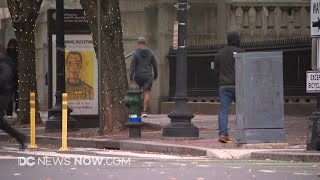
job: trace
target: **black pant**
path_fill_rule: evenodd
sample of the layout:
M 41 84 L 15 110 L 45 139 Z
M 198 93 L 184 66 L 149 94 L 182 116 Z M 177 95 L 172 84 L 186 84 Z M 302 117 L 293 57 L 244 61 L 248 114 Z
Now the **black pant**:
M 3 130 L 18 141 L 19 143 L 23 143 L 24 139 L 24 135 L 12 127 L 4 120 L 5 110 L 8 105 L 9 100 L 10 100 L 11 96 L 6 96 L 0 95 L 0 128 Z
M 13 102 L 15 102 L 15 111 L 17 114 L 18 104 L 18 92 L 16 89 L 12 95 L 12 97 L 10 97 L 10 99 L 8 103 L 8 105 L 6 109 L 6 115 L 8 116 L 12 116 L 13 114 Z M 12 99 L 13 96 L 13 101 Z

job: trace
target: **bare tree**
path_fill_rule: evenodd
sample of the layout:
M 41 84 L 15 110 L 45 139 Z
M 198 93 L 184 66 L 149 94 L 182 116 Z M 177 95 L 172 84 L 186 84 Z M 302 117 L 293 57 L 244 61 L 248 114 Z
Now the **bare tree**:
M 123 44 L 123 39 L 119 2 L 118 0 L 106 0 L 101 2 L 101 14 L 100 18 L 101 27 L 100 32 L 102 37 L 98 37 L 98 26 L 97 9 L 99 8 L 96 0 L 79 0 L 85 12 L 93 38 L 95 51 L 98 55 L 98 38 L 101 38 L 101 48 L 102 58 L 98 59 L 102 64 L 102 105 L 104 124 L 104 133 L 109 134 L 116 133 L 123 130 L 128 118 L 128 112 L 126 107 L 121 101 L 125 97 L 128 86 L 127 75 L 125 64 Z
M 19 106 L 18 121 L 19 123 L 28 124 L 30 121 L 30 100 L 29 96 L 32 91 L 37 93 L 37 79 L 36 70 L 35 47 L 35 23 L 38 16 L 39 12 L 42 2 L 42 0 L 7 0 L 8 7 L 11 15 L 11 18 L 18 45 L 18 53 L 19 87 Z M 37 124 L 42 123 L 38 110 L 39 108 L 39 102 L 37 97 L 36 99 L 36 108 L 37 116 L 36 120 Z

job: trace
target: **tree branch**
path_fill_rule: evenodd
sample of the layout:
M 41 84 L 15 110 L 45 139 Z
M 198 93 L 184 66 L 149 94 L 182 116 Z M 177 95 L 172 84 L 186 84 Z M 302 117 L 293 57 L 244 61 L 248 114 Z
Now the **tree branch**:
M 21 6 L 20 2 L 19 2 L 16 0 L 7 0 L 8 7 L 10 12 L 12 21 L 17 22 L 18 19 L 22 17 L 18 17 L 21 16 L 20 13 L 21 11 L 20 6 Z
M 41 5 L 43 1 L 44 0 L 33 0 L 35 1 L 34 5 L 35 4 L 36 11 L 39 12 L 41 7 Z

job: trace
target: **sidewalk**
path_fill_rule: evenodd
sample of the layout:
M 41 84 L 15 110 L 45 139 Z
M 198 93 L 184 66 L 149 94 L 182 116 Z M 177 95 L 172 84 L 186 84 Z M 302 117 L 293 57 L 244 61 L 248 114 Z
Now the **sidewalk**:
M 71 147 L 85 147 L 96 148 L 115 149 L 135 151 L 144 151 L 171 154 L 199 156 L 204 156 L 212 158 L 229 159 L 241 159 L 245 158 L 260 159 L 267 159 L 291 161 L 320 162 L 320 152 L 315 152 L 305 151 L 308 129 L 308 121 L 309 117 L 285 117 L 285 127 L 287 140 L 286 143 L 280 143 L 272 144 L 268 143 L 262 144 L 250 144 L 238 146 L 234 143 L 223 144 L 218 141 L 217 120 L 217 116 L 213 115 L 197 115 L 191 120 L 200 130 L 200 137 L 196 140 L 188 140 L 181 138 L 163 138 L 161 128 L 171 121 L 166 115 L 152 114 L 148 118 L 143 118 L 144 122 L 156 124 L 154 126 L 142 129 L 142 139 L 129 139 L 127 130 L 120 135 L 106 136 L 98 136 L 98 128 L 82 129 L 76 132 L 68 132 L 68 145 Z M 61 143 L 61 133 L 45 133 L 44 127 L 38 127 L 36 131 L 37 137 L 37 143 L 39 146 L 44 145 L 55 145 L 57 149 Z M 235 126 L 235 116 L 229 116 L 229 124 L 231 139 Z M 10 139 L 6 134 L 0 133 L 0 140 L 8 140 Z M 27 134 L 30 133 L 28 128 L 20 128 L 19 130 Z M 42 119 L 46 119 L 45 114 Z

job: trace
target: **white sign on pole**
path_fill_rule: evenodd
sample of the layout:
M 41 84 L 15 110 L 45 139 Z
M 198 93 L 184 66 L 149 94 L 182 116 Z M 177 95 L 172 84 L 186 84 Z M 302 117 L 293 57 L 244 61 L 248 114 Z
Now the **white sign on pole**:
M 311 36 L 320 36 L 320 0 L 311 0 L 311 4 L 310 15 L 311 23 L 310 21 Z
M 173 36 L 173 49 L 177 49 L 178 47 L 178 25 L 179 25 L 178 21 L 174 21 L 174 25 Z
M 306 92 L 309 93 L 319 93 L 320 91 L 320 72 L 318 71 L 307 71 L 306 76 Z

